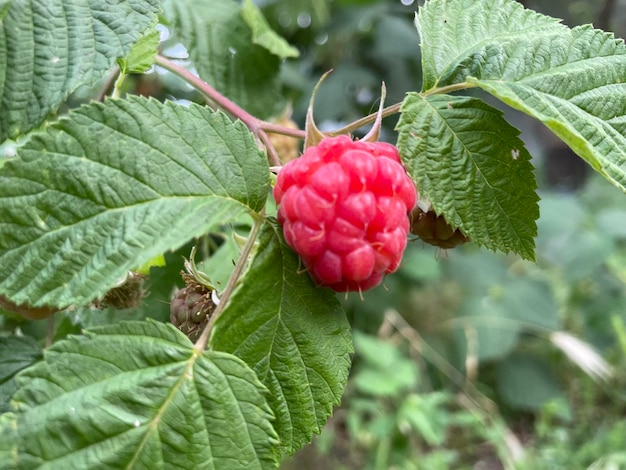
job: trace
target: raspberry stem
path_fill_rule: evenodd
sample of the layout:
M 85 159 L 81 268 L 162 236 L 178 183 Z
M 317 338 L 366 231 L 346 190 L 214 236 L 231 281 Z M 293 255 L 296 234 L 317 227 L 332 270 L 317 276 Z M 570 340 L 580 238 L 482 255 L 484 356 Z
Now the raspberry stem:
M 267 133 L 279 134 L 304 140 L 306 136 L 304 130 L 295 129 L 259 119 L 249 113 L 197 76 L 173 61 L 161 55 L 156 55 L 155 63 L 160 66 L 183 79 L 203 94 L 207 99 L 209 106 L 220 108 L 243 122 L 255 136 L 260 141 L 268 148 L 268 153 L 273 164 L 277 158 L 275 150 L 267 138 Z M 350 133 L 366 125 L 374 122 L 380 112 L 376 112 L 363 117 L 339 129 L 325 133 L 329 136 L 334 136 Z M 467 82 L 462 82 L 438 88 L 433 88 L 419 94 L 424 97 L 475 87 L 475 85 Z M 384 108 L 380 114 L 383 118 L 400 112 L 401 102 Z
M 212 315 L 208 323 L 193 347 L 200 353 L 205 350 L 208 344 L 214 323 L 221 314 L 228 303 L 229 299 L 233 292 L 237 283 L 243 272 L 253 248 L 261 228 L 266 218 L 262 214 L 254 217 L 254 222 L 247 240 L 242 249 L 242 251 L 226 286 L 220 297 L 220 301 Z

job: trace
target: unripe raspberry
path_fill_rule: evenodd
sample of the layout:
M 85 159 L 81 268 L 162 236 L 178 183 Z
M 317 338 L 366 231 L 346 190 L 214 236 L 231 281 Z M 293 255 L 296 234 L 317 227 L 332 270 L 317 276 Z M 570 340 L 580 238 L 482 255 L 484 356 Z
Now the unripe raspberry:
M 170 304 L 170 320 L 172 324 L 178 328 L 189 337 L 191 341 L 196 341 L 207 324 L 216 306 L 212 300 L 211 291 L 201 284 L 196 281 L 190 274 L 182 272 L 181 274 L 185 282 L 186 286 L 175 293 Z
M 454 228 L 448 224 L 443 216 L 439 216 L 433 211 L 424 211 L 417 206 L 411 213 L 411 232 L 421 238 L 420 239 L 429 244 L 445 249 L 453 248 L 461 244 L 465 243 L 470 240 L 459 230 Z
M 347 135 L 323 139 L 317 146 L 308 147 L 301 157 L 285 165 L 279 173 L 273 194 L 279 207 L 278 220 L 282 224 L 286 242 L 299 254 L 313 279 L 318 283 L 339 292 L 367 290 L 379 284 L 385 275 L 398 269 L 406 245 L 409 226 L 408 214 L 416 203 L 417 195 L 414 185 L 402 165 L 396 148 L 390 144 L 379 142 L 352 141 Z

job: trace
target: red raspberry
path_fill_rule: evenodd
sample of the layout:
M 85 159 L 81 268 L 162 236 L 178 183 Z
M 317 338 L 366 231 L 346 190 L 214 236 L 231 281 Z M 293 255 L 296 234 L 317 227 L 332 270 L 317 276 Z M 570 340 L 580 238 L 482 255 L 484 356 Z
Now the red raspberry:
M 279 173 L 274 190 L 275 201 L 279 204 L 278 219 L 282 225 L 286 242 L 299 254 L 313 279 L 318 283 L 339 292 L 367 290 L 379 284 L 385 274 L 395 271 L 399 266 L 406 243 L 410 224 L 408 214 L 415 205 L 417 196 L 415 187 L 402 165 L 396 148 L 390 144 L 379 142 L 352 141 L 347 135 L 324 139 L 319 145 L 307 148 L 301 157 L 286 164 Z

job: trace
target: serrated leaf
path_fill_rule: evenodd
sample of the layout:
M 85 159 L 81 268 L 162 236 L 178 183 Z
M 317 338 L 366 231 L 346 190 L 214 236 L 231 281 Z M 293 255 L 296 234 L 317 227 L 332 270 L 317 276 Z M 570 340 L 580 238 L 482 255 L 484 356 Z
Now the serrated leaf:
M 6 336 L 0 338 L 0 414 L 10 411 L 9 402 L 17 388 L 14 376 L 22 370 L 32 365 L 42 358 L 42 349 L 35 341 L 27 337 Z
M 281 58 L 294 58 L 300 55 L 298 49 L 292 46 L 283 38 L 276 33 L 269 25 L 259 8 L 250 0 L 244 0 L 241 11 L 243 18 L 252 31 L 252 42 L 265 48 L 273 54 Z
M 623 41 L 588 25 L 569 29 L 552 18 L 536 14 L 511 0 L 472 0 L 456 1 L 432 0 L 419 12 L 418 25 L 423 41 L 424 89 L 464 83 L 468 86 L 477 86 L 492 94 L 513 108 L 520 110 L 541 121 L 596 170 L 620 189 L 626 191 L 626 49 Z
M 330 415 L 333 406 L 339 403 L 347 379 L 352 348 L 349 326 L 345 314 L 335 296 L 329 290 L 316 287 L 308 275 L 302 271 L 298 257 L 284 242 L 279 225 L 269 222 L 264 225 L 258 239 L 258 247 L 246 274 L 222 315 L 215 324 L 210 345 L 215 349 L 230 352 L 240 357 L 250 365 L 270 391 L 269 402 L 276 416 L 275 428 L 278 432 L 282 453 L 291 454 L 311 440 L 313 433 L 319 433 Z
M 184 335 L 170 325 L 149 321 L 145 322 L 128 322 L 87 331 L 84 336 L 76 336 L 56 343 L 45 352 L 45 361 L 21 373 L 18 377 L 20 388 L 14 398 L 16 409 L 16 428 L 13 433 L 6 429 L 12 422 L 4 420 L 2 434 L 12 439 L 13 468 L 26 469 L 43 468 L 84 469 L 88 468 L 213 469 L 254 469 L 275 468 L 275 434 L 271 425 L 271 412 L 265 399 L 266 390 L 248 366 L 236 356 L 216 351 L 198 352 Z
M 423 75 L 423 91 L 465 81 L 466 76 L 473 74 L 467 70 L 472 67 L 479 68 L 485 61 L 485 53 L 490 57 L 490 48 L 500 44 L 521 42 L 538 35 L 567 33 L 567 27 L 561 24 L 560 20 L 526 9 L 518 2 L 511 0 L 430 0 L 420 8 L 415 21 L 421 40 Z
M 146 32 L 136 43 L 135 43 L 126 57 L 122 59 L 118 59 L 118 63 L 122 72 L 126 74 L 131 73 L 141 74 L 147 72 L 155 62 L 155 58 L 157 54 L 160 41 L 160 33 L 156 30 Z
M 65 306 L 85 304 L 102 295 L 132 268 L 142 265 L 161 253 L 181 247 L 185 242 L 245 213 L 261 211 L 269 190 L 269 172 L 267 163 L 249 131 L 239 122 L 233 123 L 224 114 L 196 105 L 186 106 L 134 97 L 125 100 L 109 100 L 83 107 L 33 137 L 19 149 L 19 158 L 7 162 L 0 172 L 0 196 L 3 208 L 0 218 L 0 292 L 18 304 Z
M 235 0 L 163 0 L 164 15 L 171 23 L 177 37 L 186 47 L 199 76 L 247 111 L 260 118 L 268 118 L 284 109 L 279 76 L 280 59 L 265 48 L 253 43 L 252 32 L 241 13 L 241 6 Z
M 520 132 L 504 120 L 500 111 L 475 98 L 444 95 L 436 95 L 425 98 L 411 92 L 403 102 L 398 129 L 398 148 L 409 173 L 416 182 L 420 193 L 431 201 L 436 212 L 443 215 L 450 224 L 460 229 L 476 243 L 494 250 L 512 251 L 527 259 L 534 259 L 534 238 L 536 234 L 536 220 L 539 216 L 538 197 L 535 192 L 536 184 L 529 154 L 518 136 Z
M 91 85 L 106 75 L 118 57 L 125 57 L 141 34 L 156 21 L 159 5 L 158 0 L 132 0 L 121 2 L 87 2 L 83 0 L 32 0 L 12 3 L 0 25 L 0 142 L 8 138 L 14 138 L 36 127 L 66 99 L 69 94 L 81 85 Z

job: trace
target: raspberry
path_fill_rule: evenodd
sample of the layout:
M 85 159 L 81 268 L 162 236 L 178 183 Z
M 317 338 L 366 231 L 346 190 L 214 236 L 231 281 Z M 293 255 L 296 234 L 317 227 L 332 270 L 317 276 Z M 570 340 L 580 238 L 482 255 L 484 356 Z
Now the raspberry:
M 170 304 L 170 322 L 188 336 L 190 340 L 195 342 L 199 337 L 202 331 L 207 324 L 215 308 L 215 305 L 212 299 L 211 292 L 208 288 L 201 284 L 188 273 L 182 272 L 181 274 L 186 286 L 175 293 Z
M 445 249 L 453 248 L 461 244 L 465 243 L 470 240 L 459 230 L 454 228 L 447 223 L 443 216 L 438 216 L 435 212 L 430 210 L 426 212 L 418 207 L 411 212 L 411 233 L 420 237 L 420 239 L 429 244 Z
M 416 203 L 417 195 L 415 187 L 402 165 L 396 148 L 390 144 L 379 142 L 352 141 L 347 135 L 323 139 L 318 145 L 307 148 L 301 157 L 286 164 L 279 172 L 274 190 L 274 196 L 279 207 L 278 220 L 282 225 L 286 242 L 298 253 L 313 279 L 318 283 L 339 292 L 367 290 L 379 284 L 385 274 L 395 271 L 399 266 L 406 243 L 410 224 L 408 214 Z
M 138 272 L 130 271 L 118 284 L 117 286 L 112 288 L 105 294 L 101 300 L 96 300 L 92 302 L 91 306 L 100 309 L 111 307 L 115 309 L 134 309 L 139 308 L 146 293 L 144 289 L 144 281 L 148 276 Z

